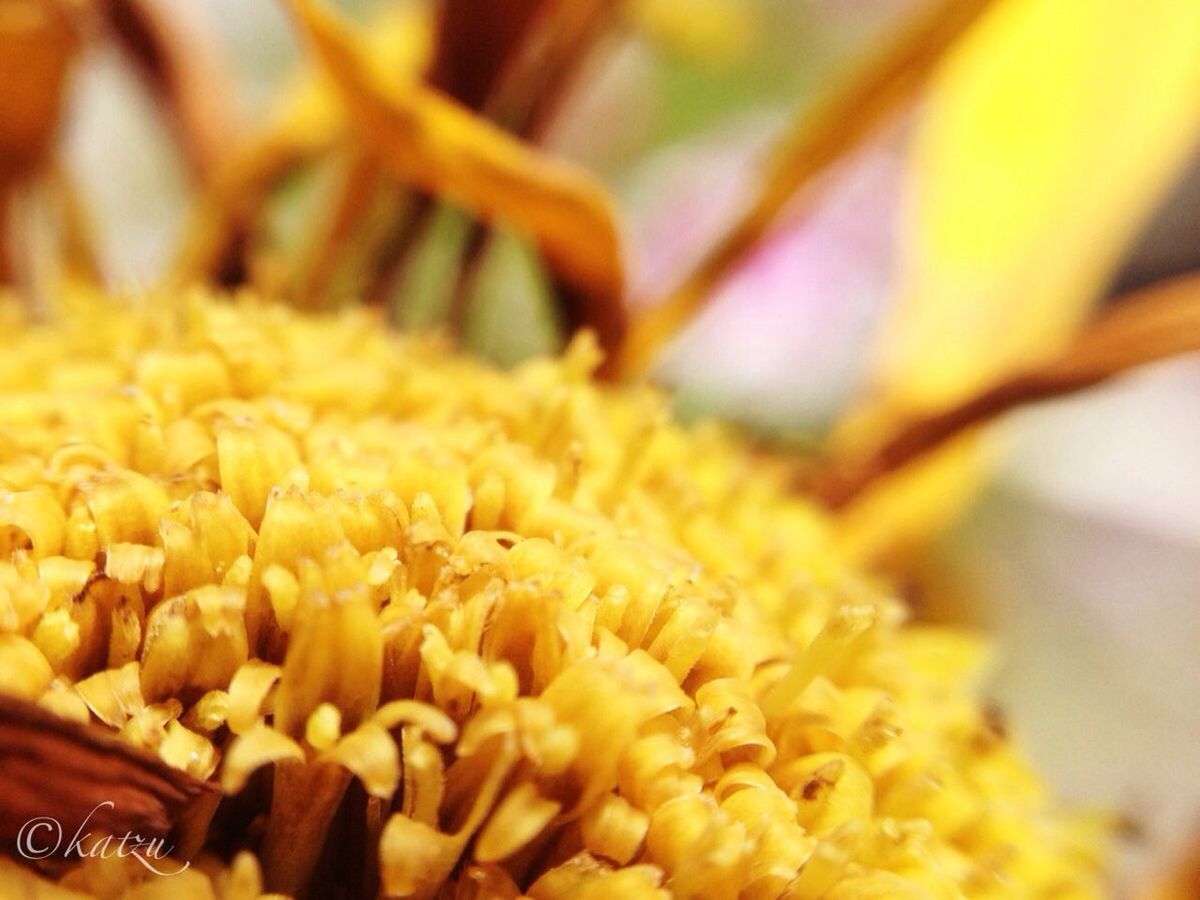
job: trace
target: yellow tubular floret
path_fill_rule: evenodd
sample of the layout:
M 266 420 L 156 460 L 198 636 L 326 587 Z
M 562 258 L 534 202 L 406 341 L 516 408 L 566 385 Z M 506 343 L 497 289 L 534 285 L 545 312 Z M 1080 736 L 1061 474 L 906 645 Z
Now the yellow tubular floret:
M 366 896 L 563 898 L 1052 897 L 1101 894 L 1097 828 L 1061 811 L 976 697 L 982 649 L 965 634 L 908 623 L 901 603 L 841 560 L 822 513 L 786 490 L 786 472 L 714 426 L 676 426 L 656 393 L 595 385 L 596 349 L 584 335 L 559 359 L 537 359 L 506 373 L 453 353 L 436 339 L 395 335 L 362 311 L 312 318 L 247 298 L 229 303 L 198 296 L 149 311 L 86 303 L 52 326 L 17 325 L 0 360 L 0 689 L 78 721 L 90 720 L 225 791 L 178 825 L 194 864 L 174 882 L 116 860 L 71 860 L 62 884 L 91 895 L 256 897 L 263 891 L 318 895 L 351 868 Z M 9 865 L 0 883 L 36 877 Z

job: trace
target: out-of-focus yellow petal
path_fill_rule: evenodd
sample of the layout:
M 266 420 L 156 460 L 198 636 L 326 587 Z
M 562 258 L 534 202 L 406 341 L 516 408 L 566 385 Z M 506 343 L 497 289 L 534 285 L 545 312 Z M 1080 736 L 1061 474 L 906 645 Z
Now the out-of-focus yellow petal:
M 663 880 L 663 871 L 652 865 L 642 864 L 614 870 L 587 853 L 580 853 L 541 876 L 529 889 L 529 896 L 535 900 L 598 900 L 609 897 L 623 897 L 629 900 L 661 900 L 674 895 L 660 887 Z
M 440 710 L 435 707 L 415 701 L 400 700 L 387 703 L 380 707 L 371 718 L 385 729 L 395 728 L 402 724 L 413 724 L 421 728 L 424 733 L 437 743 L 446 744 L 454 741 L 458 733 L 456 724 Z
M 118 669 L 109 669 L 95 674 L 77 683 L 74 687 L 86 704 L 99 720 L 113 727 L 121 727 L 132 716 L 145 709 L 146 705 L 140 689 L 138 666 L 136 662 L 130 662 Z
M 27 542 L 36 558 L 52 556 L 61 551 L 66 529 L 66 517 L 48 491 L 8 492 L 0 493 L 0 546 L 8 551 Z M 14 542 L 13 535 L 19 535 L 21 540 Z
M 264 700 L 281 675 L 281 669 L 277 666 L 254 659 L 245 663 L 232 678 L 229 688 L 228 721 L 231 731 L 235 734 L 242 734 L 249 730 L 258 722 Z
M 912 153 L 909 215 L 896 312 L 886 326 L 871 399 L 839 437 L 840 447 L 883 440 L 899 420 L 954 404 L 1001 374 L 1043 358 L 1065 344 L 1118 264 L 1121 255 L 1186 160 L 1200 131 L 1200 6 L 1190 0 L 1166 0 L 1149 4 L 1125 0 L 1003 0 L 985 15 L 943 62 L 918 123 Z M 847 511 L 847 539 L 860 554 L 872 555 L 893 539 L 917 539 L 936 532 L 971 495 L 977 482 L 977 449 L 967 441 L 947 448 L 921 464 L 918 478 L 898 477 L 865 496 Z
M 1064 0 L 1049 4 L 1031 0 L 1009 0 L 996 6 L 948 57 L 934 85 L 913 146 L 912 239 L 906 253 L 902 305 L 891 325 L 882 371 L 885 393 L 904 407 L 925 409 L 957 400 L 998 373 L 1060 347 L 1119 262 L 1119 256 L 1187 158 L 1200 131 L 1200 6 L 1188 0 L 1164 0 L 1150 4 L 1125 0 Z
M 0 636 L 0 693 L 34 701 L 46 690 L 53 678 L 53 673 L 46 659 L 33 643 L 18 635 L 4 634 Z

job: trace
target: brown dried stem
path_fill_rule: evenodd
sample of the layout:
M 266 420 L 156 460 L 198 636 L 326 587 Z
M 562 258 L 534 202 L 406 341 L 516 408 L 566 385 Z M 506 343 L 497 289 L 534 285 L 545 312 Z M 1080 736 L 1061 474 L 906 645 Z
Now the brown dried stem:
M 531 23 L 548 0 L 441 0 L 438 4 L 434 53 L 427 77 L 429 83 L 472 109 L 479 110 L 491 94 L 497 77 L 524 42 Z M 370 205 L 363 192 L 368 182 L 376 188 L 385 187 L 386 177 L 375 160 L 364 154 L 353 166 L 342 183 L 330 222 L 326 223 L 315 263 L 298 295 L 310 306 L 327 284 L 337 263 L 348 253 L 348 240 L 362 229 Z M 411 203 L 399 204 L 382 242 L 390 252 L 385 255 L 376 254 L 364 276 L 364 293 L 369 303 L 380 303 L 391 296 L 398 276 L 410 259 L 416 237 L 420 235 L 435 205 L 428 193 L 412 191 Z
M 612 24 L 621 5 L 619 0 L 561 0 L 542 4 L 539 14 L 528 29 L 526 40 L 501 74 L 484 108 L 485 115 L 509 131 L 535 143 L 542 141 L 589 51 Z M 452 331 L 461 333 L 482 256 L 492 244 L 492 231 L 485 223 L 475 222 L 466 240 L 462 270 L 453 294 L 449 322 Z M 554 293 L 561 324 L 569 334 L 594 324 L 589 294 L 555 276 Z M 614 298 L 612 304 L 624 329 L 622 298 Z
M 545 8 L 559 0 L 441 0 L 438 5 L 436 47 L 428 78 L 430 84 L 448 93 L 472 109 L 481 110 L 493 94 L 497 79 L 525 44 L 531 27 Z
M 615 20 L 622 4 L 619 0 L 559 0 L 554 3 L 544 4 L 542 13 L 531 27 L 527 42 L 502 73 L 484 109 L 488 116 L 506 129 L 537 142 L 543 137 L 588 53 Z
M 615 369 L 627 376 L 642 375 L 655 358 L 659 349 L 700 311 L 724 279 L 755 248 L 793 198 L 833 164 L 866 141 L 895 110 L 914 97 L 945 52 L 988 6 L 989 0 L 942 0 L 923 12 L 836 85 L 832 91 L 802 112 L 775 150 L 773 160 L 753 202 L 673 293 L 633 322 Z
M 1200 273 L 1156 284 L 1117 302 L 1110 310 L 1093 321 L 1059 357 L 1003 379 L 958 406 L 903 424 L 873 452 L 861 459 L 837 462 L 817 473 L 810 490 L 832 507 L 843 507 L 883 477 L 934 450 L 964 432 L 1030 403 L 1065 396 L 1104 382 L 1138 366 L 1200 350 Z

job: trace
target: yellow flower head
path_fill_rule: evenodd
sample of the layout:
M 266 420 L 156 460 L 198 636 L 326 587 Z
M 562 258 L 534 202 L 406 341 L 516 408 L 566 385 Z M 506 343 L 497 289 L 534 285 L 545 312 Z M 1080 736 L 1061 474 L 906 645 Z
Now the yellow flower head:
M 325 896 L 338 884 L 395 897 L 676 898 L 1065 897 L 1100 893 L 1094 830 L 1064 814 L 1010 744 L 977 695 L 981 648 L 966 634 L 907 623 L 903 605 L 841 560 L 822 512 L 786 491 L 786 472 L 716 428 L 675 425 L 657 393 L 594 384 L 598 353 L 585 335 L 560 360 L 538 359 L 507 373 L 455 354 L 435 339 L 390 334 L 363 311 L 311 318 L 246 298 L 230 305 L 199 296 L 146 313 L 89 303 L 49 327 L 21 324 L 9 309 L 0 387 L 0 690 L 80 722 L 92 721 L 224 793 L 203 794 L 175 823 L 177 858 L 194 864 L 174 878 L 157 878 L 133 861 L 90 857 L 55 872 L 65 886 L 94 895 L 255 897 L 262 890 Z M 0 884 L 34 876 L 0 867 Z

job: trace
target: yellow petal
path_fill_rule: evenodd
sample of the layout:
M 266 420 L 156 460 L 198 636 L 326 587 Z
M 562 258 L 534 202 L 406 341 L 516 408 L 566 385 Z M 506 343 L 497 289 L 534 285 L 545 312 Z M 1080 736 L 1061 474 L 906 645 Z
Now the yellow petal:
M 220 896 L 222 900 L 258 900 L 262 895 L 262 873 L 257 857 L 251 852 L 244 850 L 235 856 L 223 878 Z
M 146 591 L 151 593 L 159 589 L 164 561 L 163 548 L 126 543 L 115 543 L 106 547 L 105 576 L 121 584 L 132 585 L 144 585 Z
M 248 648 L 244 619 L 245 593 L 237 588 L 209 585 L 163 603 L 156 607 L 147 619 L 140 678 L 143 695 L 153 702 L 181 694 L 198 697 L 209 690 L 224 688 L 247 660 Z
M 206 738 L 191 731 L 175 720 L 171 720 L 166 727 L 166 738 L 158 749 L 159 755 L 164 761 L 176 768 L 182 769 L 198 779 L 207 779 L 215 769 L 217 764 L 217 755 L 214 747 Z
M 934 83 L 914 141 L 912 179 L 912 242 L 906 254 L 901 306 L 890 330 L 882 371 L 883 385 L 891 403 L 922 409 L 959 399 L 996 374 L 1062 346 L 1119 261 L 1120 256 L 1190 155 L 1200 128 L 1200 6 L 1189 0 L 1165 0 L 1150 4 L 1128 0 L 1005 1 L 984 17 L 949 56 Z
M 871 400 L 841 435 L 841 446 L 874 441 L 900 418 L 948 407 L 1010 369 L 1036 360 L 1065 344 L 1118 264 L 1122 254 L 1188 158 L 1200 129 L 1200 6 L 1190 0 L 1170 0 L 1149 4 L 1127 0 L 1002 0 L 953 49 L 938 72 L 917 125 L 912 154 L 909 220 L 901 223 L 908 240 L 901 266 L 898 306 L 886 327 Z M 849 511 L 848 539 L 861 554 L 877 553 L 883 540 L 929 536 L 973 493 L 972 448 L 961 445 L 925 462 L 919 476 L 867 495 Z
M 228 690 L 228 723 L 232 732 L 237 735 L 248 731 L 258 720 L 262 712 L 262 706 L 270 691 L 281 676 L 281 667 L 255 659 L 251 659 L 241 666 L 231 680 Z
M 371 796 L 385 799 L 390 798 L 395 791 L 400 779 L 400 760 L 396 743 L 385 729 L 373 721 L 369 721 L 345 736 L 332 748 L 321 755 L 318 761 L 335 763 L 350 771 L 361 780 L 365 789 Z
M 382 640 L 374 613 L 363 590 L 345 590 L 332 597 L 317 594 L 302 600 L 285 658 L 275 706 L 275 721 L 282 731 L 297 737 L 303 735 L 308 717 L 321 703 L 331 703 L 342 712 L 342 725 L 352 729 L 358 727 L 377 706 L 380 692 L 382 661 Z
M 301 747 L 294 741 L 264 724 L 259 723 L 233 741 L 226 754 L 221 774 L 221 788 L 228 794 L 234 794 L 240 791 L 252 773 L 262 766 L 286 760 L 304 761 L 305 756 Z
M 453 721 L 436 707 L 413 700 L 396 700 L 383 705 L 372 715 L 372 720 L 389 730 L 403 724 L 409 724 L 417 726 L 437 744 L 451 744 L 457 737 L 457 727 Z
M 851 878 L 841 882 L 824 895 L 828 900 L 927 900 L 932 895 L 918 884 L 889 872 L 882 871 Z
M 60 505 L 47 490 L 20 492 L 0 492 L 0 549 L 7 550 L 22 546 L 26 540 L 37 559 L 58 554 L 62 549 L 66 528 L 66 519 Z
M 135 472 L 125 470 L 119 473 L 100 475 L 84 486 L 87 506 L 94 519 L 98 539 L 103 547 L 116 543 L 131 543 L 155 546 L 160 517 L 167 507 L 168 499 L 166 492 L 160 484 Z
M 74 687 L 89 708 L 102 722 L 113 727 L 120 727 L 132 716 L 147 707 L 140 689 L 138 662 L 134 661 L 127 664 L 118 669 L 109 669 L 95 674 L 77 683 Z
M 61 677 L 53 680 L 46 690 L 38 700 L 38 705 L 54 713 L 63 719 L 84 724 L 90 721 L 89 709 L 81 697 L 67 681 Z
M 322 703 L 309 715 L 305 728 L 305 740 L 314 750 L 324 751 L 333 747 L 341 737 L 341 714 L 337 707 L 329 703 Z
M 216 441 L 219 470 L 223 491 L 229 495 L 238 509 L 255 529 L 261 526 L 271 490 L 276 486 L 285 482 L 289 473 L 300 467 L 300 460 L 293 440 L 281 431 L 263 424 L 241 425 L 235 423 L 218 431 Z
M 400 897 L 431 896 L 455 864 L 461 851 L 460 842 L 452 835 L 447 835 L 426 824 L 395 813 L 387 822 L 380 840 L 380 870 L 383 887 L 387 895 Z
M 0 693 L 35 701 L 50 684 L 54 675 L 49 664 L 37 646 L 20 636 L 9 634 L 0 634 Z
M 626 900 L 665 900 L 675 894 L 659 887 L 663 880 L 663 872 L 655 866 L 642 864 L 616 869 L 587 853 L 580 853 L 542 875 L 529 889 L 529 896 L 534 900 L 597 900 L 604 898 L 620 897 Z
M 71 889 L 59 886 L 40 877 L 28 868 L 6 858 L 0 858 L 0 896 L 27 898 L 31 900 L 84 900 L 88 895 Z
M 868 773 L 851 757 L 835 753 L 822 753 L 799 758 L 788 764 L 780 773 L 778 780 L 780 787 L 785 788 L 796 802 L 798 822 L 809 832 L 818 836 L 828 835 L 849 821 L 870 819 L 872 811 L 874 786 Z
M 476 843 L 475 858 L 482 862 L 498 861 L 507 858 L 531 841 L 551 822 L 561 809 L 561 804 L 543 797 L 532 783 L 527 782 L 514 789 L 498 806 L 482 830 Z

